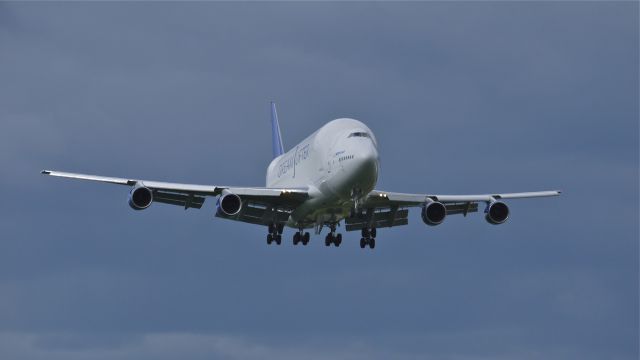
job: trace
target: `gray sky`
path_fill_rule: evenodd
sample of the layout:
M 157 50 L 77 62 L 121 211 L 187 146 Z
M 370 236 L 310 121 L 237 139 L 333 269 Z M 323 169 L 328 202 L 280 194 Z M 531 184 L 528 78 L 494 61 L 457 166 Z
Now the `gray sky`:
M 638 2 L 486 3 L 0 3 L 0 189 L 0 358 L 7 359 L 401 359 L 638 359 Z M 382 161 L 380 189 L 409 192 L 473 193 L 563 189 L 562 198 L 511 202 L 512 218 L 504 226 L 488 226 L 480 216 L 452 217 L 439 227 L 426 227 L 412 211 L 409 226 L 380 231 L 376 251 L 361 251 L 356 233 L 348 233 L 341 248 L 325 248 L 318 236 L 306 247 L 292 247 L 288 231 L 283 246 L 266 246 L 264 228 L 212 218 L 215 204 L 210 199 L 200 211 L 157 205 L 138 213 L 127 208 L 127 188 L 41 177 L 38 172 L 44 168 L 135 178 L 210 184 L 262 185 L 270 154 L 269 100 L 277 100 L 285 147 L 291 146 L 329 120 L 346 116 L 364 120 L 378 136 Z

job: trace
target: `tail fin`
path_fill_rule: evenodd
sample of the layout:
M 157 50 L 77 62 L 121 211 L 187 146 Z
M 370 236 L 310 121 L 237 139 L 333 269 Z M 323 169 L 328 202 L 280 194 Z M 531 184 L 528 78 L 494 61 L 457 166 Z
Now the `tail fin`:
M 271 112 L 272 134 L 272 143 L 273 157 L 275 158 L 283 154 L 284 152 L 281 134 L 278 119 L 276 110 L 276 106 L 274 102 L 271 102 Z

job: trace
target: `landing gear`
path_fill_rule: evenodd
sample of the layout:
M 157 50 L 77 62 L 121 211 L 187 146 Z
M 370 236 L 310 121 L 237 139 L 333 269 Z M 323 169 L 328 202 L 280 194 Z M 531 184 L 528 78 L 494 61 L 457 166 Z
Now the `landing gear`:
M 271 243 L 275 241 L 276 244 L 279 245 L 281 244 L 281 235 L 277 234 L 276 235 L 270 234 L 268 234 L 267 237 L 267 244 L 270 245 L 271 245 Z
M 370 249 L 374 249 L 375 247 L 375 238 L 377 234 L 376 228 L 370 228 L 372 229 L 364 228 L 363 228 L 361 232 L 362 232 L 362 237 L 360 240 L 360 248 L 364 248 L 368 245 Z
M 325 238 L 325 246 L 329 246 L 332 244 L 338 247 L 341 245 L 342 241 L 342 234 L 338 233 L 338 234 L 333 233 L 329 233 Z
M 284 228 L 284 224 L 279 224 L 275 225 L 273 224 L 269 224 L 268 229 L 269 232 L 267 236 L 267 244 L 270 245 L 274 240 L 277 245 L 280 245 L 282 240 L 282 233 Z
M 355 188 L 351 190 L 351 196 L 353 204 L 353 206 L 350 210 L 349 215 L 350 218 L 354 218 L 362 216 L 361 215 L 362 210 L 361 207 L 361 202 L 362 192 L 359 188 Z
M 330 227 L 331 231 L 326 235 L 325 240 L 325 246 L 329 246 L 333 244 L 337 247 L 339 247 L 342 242 L 342 234 L 338 233 L 337 235 L 336 232 L 336 224 L 331 224 Z
M 375 247 L 375 238 L 361 238 L 360 241 L 360 247 L 363 249 L 368 245 L 370 249 L 374 249 Z
M 274 242 L 278 245 L 281 245 L 282 238 L 280 234 L 272 235 L 274 234 L 268 234 L 267 237 L 267 244 L 270 245 L 271 245 L 272 242 Z
M 302 228 L 300 231 L 296 232 L 293 236 L 293 245 L 297 245 L 298 243 L 302 243 L 305 247 L 308 243 L 310 239 L 310 234 L 307 232 L 303 232 Z

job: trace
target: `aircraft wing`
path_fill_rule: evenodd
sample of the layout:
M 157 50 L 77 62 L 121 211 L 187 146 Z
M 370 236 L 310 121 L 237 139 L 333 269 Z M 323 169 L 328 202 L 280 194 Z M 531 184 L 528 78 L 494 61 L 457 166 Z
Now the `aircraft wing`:
M 446 216 L 460 214 L 465 215 L 478 211 L 479 203 L 490 203 L 507 199 L 533 198 L 559 196 L 561 191 L 548 191 L 513 193 L 504 193 L 468 195 L 411 194 L 374 190 L 365 197 L 361 207 L 367 211 L 360 217 L 346 218 L 347 231 L 359 230 L 365 227 L 390 227 L 408 224 L 408 207 L 422 207 L 428 202 L 440 202 L 446 207 Z
M 157 202 L 181 206 L 185 208 L 201 208 L 206 197 L 213 197 L 221 195 L 225 190 L 239 196 L 242 201 L 242 210 L 234 217 L 222 217 L 253 223 L 263 223 L 256 219 L 258 212 L 263 213 L 272 208 L 279 212 L 286 212 L 288 219 L 288 212 L 308 198 L 308 193 L 306 189 L 294 188 L 237 187 L 228 186 L 173 183 L 134 179 L 110 177 L 55 171 L 42 170 L 41 174 L 58 177 L 101 182 L 136 187 L 142 186 L 151 190 L 153 195 L 153 202 Z M 261 211 L 254 210 L 261 209 Z
M 446 204 L 451 203 L 468 203 L 489 202 L 502 199 L 534 198 L 556 196 L 560 195 L 561 191 L 549 191 L 510 193 L 483 194 L 477 195 L 448 195 L 426 194 L 411 194 L 374 190 L 366 198 L 366 203 L 379 204 L 394 204 L 407 207 L 421 206 L 428 199 Z

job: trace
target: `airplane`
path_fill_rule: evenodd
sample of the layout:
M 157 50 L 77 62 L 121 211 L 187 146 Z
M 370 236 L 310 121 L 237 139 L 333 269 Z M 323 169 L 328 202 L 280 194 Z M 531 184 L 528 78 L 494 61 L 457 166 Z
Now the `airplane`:
M 429 226 L 441 225 L 447 216 L 478 212 L 479 203 L 483 203 L 486 222 L 496 225 L 503 224 L 510 216 L 509 208 L 503 200 L 559 196 L 561 191 L 547 191 L 466 195 L 413 194 L 375 190 L 380 170 L 377 140 L 372 131 L 362 122 L 349 118 L 341 118 L 330 121 L 287 152 L 284 149 L 275 103 L 271 102 L 271 118 L 273 159 L 266 170 L 266 187 L 249 187 L 185 184 L 100 176 L 44 170 L 42 174 L 58 177 L 102 182 L 129 186 L 128 203 L 133 210 L 147 209 L 154 202 L 200 209 L 207 197 L 217 197 L 215 217 L 260 225 L 268 227 L 267 244 L 281 244 L 284 226 L 296 229 L 293 235 L 293 245 L 307 245 L 311 239 L 306 229 L 313 229 L 317 236 L 326 226 L 325 246 L 340 247 L 343 234 L 335 232 L 342 221 L 346 231 L 361 231 L 360 248 L 376 248 L 377 229 L 408 225 L 408 208 L 420 208 L 422 221 Z

